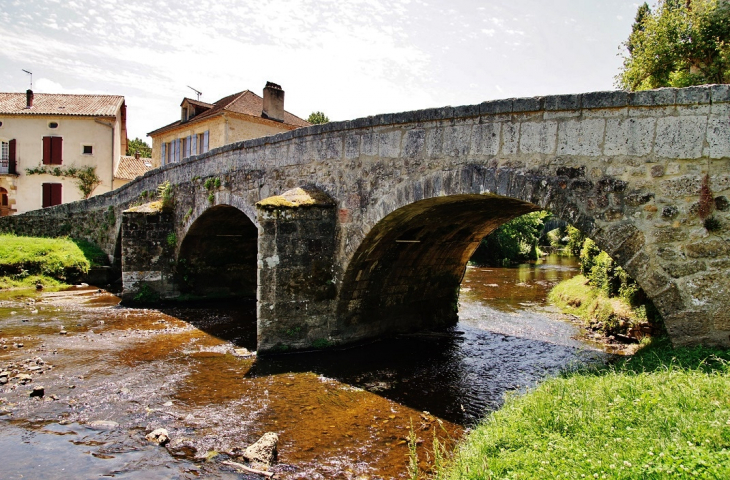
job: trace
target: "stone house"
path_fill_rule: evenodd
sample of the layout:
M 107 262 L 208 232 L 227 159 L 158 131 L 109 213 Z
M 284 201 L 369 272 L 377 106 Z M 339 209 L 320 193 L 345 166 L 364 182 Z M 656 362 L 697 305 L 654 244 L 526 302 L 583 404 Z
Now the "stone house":
M 123 96 L 97 95 L 41 94 L 29 90 L 25 93 L 0 93 L 0 215 L 8 215 L 84 199 L 75 178 L 63 174 L 69 168 L 93 167 L 101 182 L 90 194 L 95 195 L 113 190 L 114 174 L 127 143 L 125 100 Z M 29 175 L 28 168 L 36 172 Z M 46 173 L 39 173 L 39 169 L 45 169 Z
M 152 159 L 155 167 L 179 161 L 190 156 L 204 153 L 211 149 L 235 142 L 283 132 L 310 125 L 308 122 L 284 110 L 284 92 L 279 85 L 267 81 L 262 97 L 248 90 L 227 96 L 212 104 L 188 98 L 184 98 L 181 104 L 181 119 L 148 133 L 152 140 Z

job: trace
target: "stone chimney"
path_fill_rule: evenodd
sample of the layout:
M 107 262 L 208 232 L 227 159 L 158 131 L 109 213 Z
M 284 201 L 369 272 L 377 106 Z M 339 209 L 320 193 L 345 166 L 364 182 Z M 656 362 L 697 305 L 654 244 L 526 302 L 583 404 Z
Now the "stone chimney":
M 134 156 L 135 159 L 139 159 L 140 157 L 140 153 L 137 151 L 135 151 Z
M 33 101 L 34 95 L 33 91 L 29 89 L 29 90 L 26 91 L 26 108 L 29 109 L 33 106 Z M 282 94 L 283 96 L 283 91 Z
M 262 117 L 279 122 L 284 122 L 284 92 L 281 87 L 281 86 L 271 82 L 267 82 L 263 92 L 263 106 Z

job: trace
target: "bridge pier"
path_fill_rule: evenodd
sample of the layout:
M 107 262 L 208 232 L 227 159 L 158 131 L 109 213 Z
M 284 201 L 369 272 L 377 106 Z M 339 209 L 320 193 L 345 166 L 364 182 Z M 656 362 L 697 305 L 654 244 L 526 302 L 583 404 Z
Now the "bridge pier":
M 125 210 L 122 215 L 122 276 L 123 284 L 122 301 L 129 303 L 146 303 L 177 296 L 179 293 L 174 281 L 175 262 L 174 215 L 156 207 L 157 201 Z
M 257 203 L 257 218 L 260 226 L 258 248 L 258 266 L 257 343 L 259 352 L 280 352 L 293 349 L 322 348 L 331 345 L 335 341 L 331 336 L 334 323 L 336 291 L 333 270 L 335 257 L 336 213 L 334 201 L 321 191 L 304 187 L 290 190 L 281 195 L 268 198 Z

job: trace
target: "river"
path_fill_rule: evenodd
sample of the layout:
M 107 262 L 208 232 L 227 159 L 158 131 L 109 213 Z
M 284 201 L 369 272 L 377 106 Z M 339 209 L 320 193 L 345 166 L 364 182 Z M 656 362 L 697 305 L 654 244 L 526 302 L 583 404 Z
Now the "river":
M 246 353 L 255 348 L 255 303 L 245 302 L 163 309 L 132 309 L 118 306 L 118 297 L 94 288 L 75 288 L 61 292 L 34 293 L 4 292 L 0 298 L 0 371 L 11 371 L 9 383 L 0 386 L 0 450 L 3 454 L 2 477 L 43 479 L 112 477 L 129 479 L 248 478 L 220 462 L 234 458 L 267 431 L 277 432 L 280 438 L 277 479 L 371 479 L 406 478 L 409 432 L 416 434 L 421 470 L 431 468 L 433 438 L 450 450 L 467 429 L 490 411 L 498 408 L 507 392 L 520 392 L 561 369 L 606 358 L 598 348 L 579 340 L 579 330 L 545 302 L 550 286 L 577 273 L 574 260 L 553 256 L 537 263 L 511 268 L 468 268 L 461 288 L 459 325 L 447 332 L 406 335 L 345 350 L 257 358 Z M 168 429 L 172 441 L 164 448 L 146 442 L 145 434 L 158 426 Z M 33 387 L 44 386 L 44 397 L 28 397 Z M 23 385 L 13 374 L 28 374 L 33 380 Z

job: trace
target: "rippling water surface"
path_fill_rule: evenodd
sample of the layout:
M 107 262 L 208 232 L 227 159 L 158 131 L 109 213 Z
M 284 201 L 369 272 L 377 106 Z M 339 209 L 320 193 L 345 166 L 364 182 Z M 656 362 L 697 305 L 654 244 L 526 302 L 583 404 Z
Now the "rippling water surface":
M 158 310 L 118 308 L 116 296 L 89 289 L 41 295 L 30 301 L 7 294 L 0 306 L 0 344 L 0 369 L 32 374 L 33 381 L 23 386 L 14 379 L 0 388 L 0 451 L 4 452 L 3 478 L 197 478 L 247 478 L 219 462 L 240 455 L 241 450 L 269 430 L 280 435 L 279 464 L 273 468 L 280 478 L 406 478 L 407 440 L 411 425 L 420 441 L 422 469 L 429 469 L 426 452 L 435 434 L 450 447 L 469 426 L 500 405 L 505 392 L 525 388 L 569 365 L 602 359 L 602 353 L 574 338 L 578 330 L 544 302 L 550 286 L 577 273 L 574 261 L 553 256 L 546 261 L 517 268 L 468 268 L 462 286 L 459 324 L 452 331 L 406 335 L 346 350 L 258 358 L 246 356 L 243 350 L 255 348 L 255 305 L 251 302 Z M 168 428 L 172 440 L 166 449 L 148 444 L 143 436 L 156 427 Z M 45 399 L 28 398 L 31 388 L 42 383 L 46 391 Z

